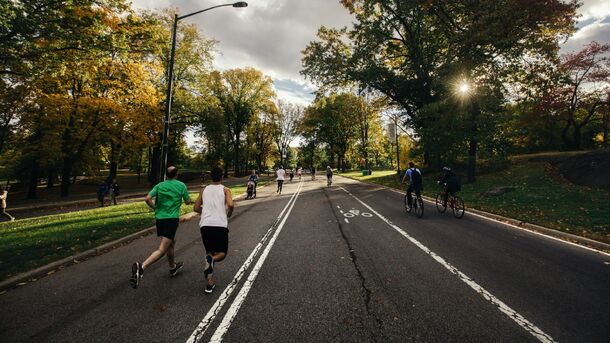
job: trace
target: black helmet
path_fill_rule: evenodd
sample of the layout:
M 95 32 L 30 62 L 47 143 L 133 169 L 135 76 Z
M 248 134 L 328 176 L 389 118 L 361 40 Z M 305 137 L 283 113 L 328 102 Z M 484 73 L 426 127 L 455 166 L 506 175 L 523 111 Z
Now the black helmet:
M 446 166 L 445 166 L 441 169 L 444 171 L 451 171 L 451 168 Z

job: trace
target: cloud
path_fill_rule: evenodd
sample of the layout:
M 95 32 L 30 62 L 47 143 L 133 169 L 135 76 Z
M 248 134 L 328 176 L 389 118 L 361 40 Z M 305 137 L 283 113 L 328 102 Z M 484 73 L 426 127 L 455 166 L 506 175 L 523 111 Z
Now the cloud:
M 336 0 L 250 0 L 248 8 L 220 8 L 184 20 L 196 24 L 202 33 L 219 41 L 218 48 L 220 54 L 216 56 L 214 64 L 216 68 L 223 70 L 238 67 L 253 66 L 285 85 L 277 86 L 279 96 L 285 96 L 294 102 L 307 103 L 311 101 L 309 85 L 299 73 L 301 69 L 301 52 L 309 41 L 313 40 L 318 29 L 322 25 L 340 27 L 351 24 L 352 18 L 348 11 Z M 181 13 L 190 13 L 206 7 L 226 3 L 222 1 L 207 1 L 202 5 L 201 1 L 194 0 L 178 1 L 157 1 L 135 0 L 133 3 L 136 8 L 149 9 L 168 7 L 177 7 Z
M 578 21 L 584 21 L 592 19 L 602 19 L 609 15 L 610 15 L 610 2 L 607 0 L 584 0 L 582 5 L 579 9 L 578 12 L 581 16 Z
M 215 67 L 222 70 L 231 68 L 251 66 L 261 70 L 274 79 L 278 96 L 292 102 L 303 104 L 311 102 L 313 87 L 298 73 L 301 69 L 301 52 L 311 40 L 315 39 L 315 34 L 321 25 L 332 27 L 349 26 L 353 19 L 346 9 L 336 0 L 250 0 L 248 8 L 220 8 L 185 19 L 186 22 L 195 23 L 204 35 L 214 38 L 219 41 L 218 48 L 219 52 L 214 63 Z M 578 50 L 593 40 L 610 44 L 610 0 L 584 0 L 579 10 L 580 17 L 576 34 L 561 46 L 561 52 L 566 53 Z M 142 9 L 176 7 L 182 15 L 226 2 L 226 0 L 203 1 L 197 0 L 133 0 L 134 7 Z

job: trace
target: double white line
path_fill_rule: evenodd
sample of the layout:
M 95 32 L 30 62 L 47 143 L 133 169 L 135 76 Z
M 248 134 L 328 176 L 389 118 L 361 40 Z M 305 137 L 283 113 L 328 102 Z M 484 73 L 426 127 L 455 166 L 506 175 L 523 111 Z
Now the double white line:
M 199 342 L 226 302 L 231 296 L 243 276 L 267 241 L 270 235 L 273 234 L 260 257 L 244 283 L 240 291 L 227 311 L 221 323 L 216 330 L 211 338 L 210 342 L 221 342 L 222 338 L 229 328 L 250 290 L 269 253 L 281 231 L 295 204 L 296 200 L 302 189 L 303 181 L 301 180 L 296 191 L 291 197 L 277 218 L 240 268 L 230 283 L 204 317 L 187 341 L 187 343 Z

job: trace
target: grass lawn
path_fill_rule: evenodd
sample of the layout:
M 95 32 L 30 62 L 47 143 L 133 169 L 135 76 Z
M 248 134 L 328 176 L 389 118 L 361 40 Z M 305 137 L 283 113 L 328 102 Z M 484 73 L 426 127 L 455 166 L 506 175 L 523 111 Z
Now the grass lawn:
M 473 208 L 563 231 L 604 242 L 610 243 L 610 215 L 607 206 L 610 202 L 610 190 L 596 189 L 575 185 L 549 174 L 546 169 L 547 163 L 534 160 L 519 159 L 520 164 L 514 163 L 506 170 L 479 176 L 474 184 L 462 184 L 462 190 L 459 195 L 464 199 L 467 208 Z M 360 180 L 380 184 L 402 190 L 406 187 L 401 184 L 395 171 L 373 171 L 373 175 L 363 177 L 360 172 L 349 172 L 341 175 Z M 440 174 L 431 175 L 424 175 L 424 194 L 434 198 L 441 188 L 435 183 Z M 486 196 L 482 194 L 492 188 L 503 186 L 515 188 L 499 196 Z M 466 179 L 462 174 L 462 180 Z
M 133 203 L 34 218 L 0 223 L 0 280 L 6 279 L 14 275 L 61 259 L 87 250 L 155 225 L 153 213 L 144 202 Z M 234 197 L 246 191 L 246 186 L 241 185 L 230 187 Z M 192 211 L 192 205 L 183 205 L 180 213 L 185 214 Z M 191 199 L 196 199 L 197 193 L 191 192 Z

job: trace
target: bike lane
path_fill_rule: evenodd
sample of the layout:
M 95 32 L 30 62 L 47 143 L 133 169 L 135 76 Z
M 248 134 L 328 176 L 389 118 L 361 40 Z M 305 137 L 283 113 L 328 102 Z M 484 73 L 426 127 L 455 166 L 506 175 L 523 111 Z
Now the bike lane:
M 235 318 L 222 340 L 228 342 L 255 341 L 389 341 L 466 341 L 523 342 L 537 340 L 420 250 L 407 241 L 376 216 L 339 188 L 334 186 L 310 190 L 302 194 L 283 231 Z M 317 183 L 322 187 L 325 180 Z
M 451 213 L 439 214 L 434 203 L 425 202 L 425 215 L 421 220 L 404 211 L 402 193 L 372 185 L 342 178 L 344 188 L 377 211 L 391 222 L 443 258 L 496 297 L 533 323 L 556 341 L 584 342 L 595 341 L 607 341 L 610 336 L 610 329 L 605 318 L 610 317 L 610 256 L 602 254 L 474 216 L 466 212 L 464 219 L 455 219 Z

